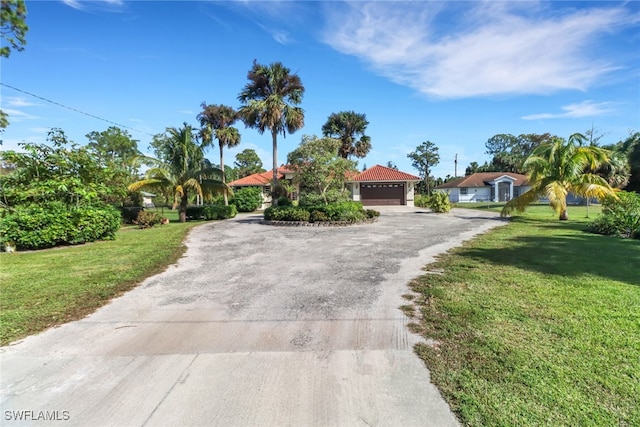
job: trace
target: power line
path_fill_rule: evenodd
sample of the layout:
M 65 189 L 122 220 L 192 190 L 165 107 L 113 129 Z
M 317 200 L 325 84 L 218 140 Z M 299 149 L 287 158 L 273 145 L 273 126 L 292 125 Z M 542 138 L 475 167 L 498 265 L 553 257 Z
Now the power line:
M 115 125 L 121 128 L 129 129 L 129 130 L 148 135 L 153 137 L 154 135 L 147 132 L 141 131 L 137 129 L 114 122 L 110 120 L 94 115 L 60 103 L 46 98 L 1 82 L 0 81 L 0 85 L 1 85 L 14 90 L 25 94 L 44 101 L 73 111 L 87 116 L 93 118 Z

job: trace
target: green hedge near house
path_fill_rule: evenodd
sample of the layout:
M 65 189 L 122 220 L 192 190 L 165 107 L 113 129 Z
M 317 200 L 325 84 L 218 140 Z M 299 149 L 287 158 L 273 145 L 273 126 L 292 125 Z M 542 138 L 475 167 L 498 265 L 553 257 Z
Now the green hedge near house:
M 227 206 L 223 205 L 202 205 L 200 206 L 191 206 L 187 207 L 186 216 L 188 220 L 213 220 L 233 218 L 237 215 L 237 209 L 235 205 L 231 205 Z
M 355 223 L 378 217 L 379 212 L 369 209 L 365 210 L 360 202 L 350 201 L 324 205 L 308 206 L 282 206 L 270 207 L 265 210 L 264 215 L 265 220 L 272 221 L 322 222 L 332 222 Z
M 101 240 L 113 239 L 121 224 L 121 215 L 119 211 L 111 206 L 97 207 L 84 206 L 76 207 L 68 207 L 62 202 L 50 202 L 45 204 L 19 206 L 10 211 L 6 210 L 2 212 L 3 217 L 0 223 L 0 244 L 4 247 L 14 247 L 19 250 L 28 250 L 43 249 L 61 245 L 72 245 Z

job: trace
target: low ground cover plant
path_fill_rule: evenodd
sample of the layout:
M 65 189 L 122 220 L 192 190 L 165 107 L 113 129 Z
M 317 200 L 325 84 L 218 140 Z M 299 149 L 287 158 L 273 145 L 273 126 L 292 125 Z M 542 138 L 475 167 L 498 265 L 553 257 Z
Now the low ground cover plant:
M 428 340 L 414 348 L 430 369 L 432 379 L 464 425 L 503 426 L 565 425 L 569 426 L 640 425 L 640 406 L 637 401 L 640 373 L 638 311 L 640 296 L 637 268 L 640 263 L 640 241 L 627 239 L 613 239 L 583 232 L 587 223 L 585 207 L 569 207 L 571 222 L 559 224 L 546 206 L 531 206 L 526 213 L 513 218 L 511 222 L 471 241 L 443 256 L 427 267 L 442 274 L 427 274 L 414 281 L 411 286 L 418 296 L 414 298 L 417 315 L 410 327 Z

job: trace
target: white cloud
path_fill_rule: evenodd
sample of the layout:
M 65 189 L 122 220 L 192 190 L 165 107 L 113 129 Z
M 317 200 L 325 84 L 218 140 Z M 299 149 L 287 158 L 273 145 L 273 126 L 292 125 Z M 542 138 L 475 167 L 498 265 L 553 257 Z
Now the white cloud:
M 84 11 L 88 9 L 89 5 L 105 5 L 109 7 L 113 7 L 118 8 L 124 6 L 124 0 L 65 0 L 61 1 L 68 6 L 78 10 Z
M 287 31 L 268 28 L 263 25 L 259 24 L 260 27 L 266 32 L 278 43 L 284 45 L 288 45 L 291 41 L 290 35 Z
M 16 122 L 33 119 L 37 119 L 39 117 L 37 116 L 31 115 L 22 111 L 13 109 L 3 108 L 4 112 L 9 115 L 9 121 L 12 122 Z
M 591 117 L 609 114 L 615 111 L 614 109 L 610 108 L 611 103 L 607 102 L 599 103 L 595 103 L 589 100 L 576 104 L 571 104 L 560 108 L 564 111 L 560 113 L 546 113 L 534 114 L 521 117 L 524 120 L 554 119 L 561 118 L 576 118 Z
M 429 96 L 445 98 L 456 98 L 510 94 L 544 94 L 566 89 L 584 90 L 594 84 L 599 78 L 615 69 L 615 65 L 589 54 L 592 44 L 600 34 L 628 24 L 633 18 L 622 8 L 571 10 L 552 16 L 544 8 L 546 4 L 516 2 L 438 3 L 355 2 L 347 5 L 348 11 L 335 7 L 328 8 L 329 23 L 325 31 L 325 41 L 336 50 L 360 58 L 381 74 L 395 82 L 411 87 Z
M 14 107 L 26 107 L 39 105 L 28 101 L 26 98 L 22 97 L 5 97 L 3 102 L 6 102 L 6 105 Z

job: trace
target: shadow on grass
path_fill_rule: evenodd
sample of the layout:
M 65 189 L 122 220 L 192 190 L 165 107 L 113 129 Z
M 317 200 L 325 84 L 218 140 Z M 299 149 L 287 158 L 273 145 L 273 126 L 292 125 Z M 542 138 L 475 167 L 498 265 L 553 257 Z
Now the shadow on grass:
M 640 266 L 640 241 L 599 235 L 586 232 L 586 223 L 571 223 L 538 219 L 530 219 L 514 218 L 514 226 L 520 223 L 527 227 L 519 229 L 500 243 L 500 247 L 496 247 L 490 242 L 472 247 L 461 248 L 456 254 L 472 259 L 497 265 L 506 265 L 546 274 L 575 277 L 587 274 L 634 285 L 640 287 L 640 277 L 638 266 Z

